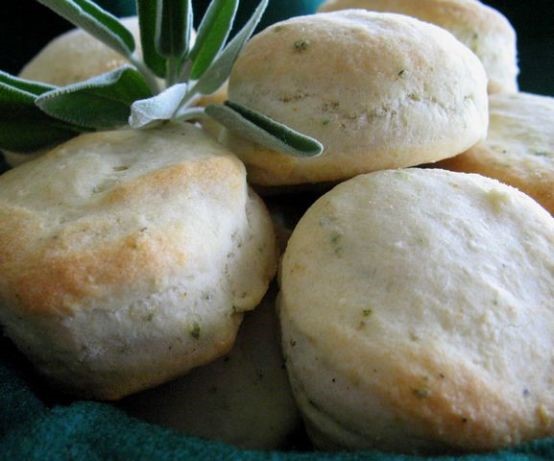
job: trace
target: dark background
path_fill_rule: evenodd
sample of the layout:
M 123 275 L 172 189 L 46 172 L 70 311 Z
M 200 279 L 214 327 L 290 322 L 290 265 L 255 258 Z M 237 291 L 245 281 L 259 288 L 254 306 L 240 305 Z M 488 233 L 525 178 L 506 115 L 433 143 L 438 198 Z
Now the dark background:
M 508 17 L 518 33 L 518 44 L 521 73 L 519 81 L 522 90 L 541 94 L 554 95 L 554 2 L 550 0 L 488 0 L 487 4 L 496 8 Z M 53 14 L 34 0 L 4 0 L 0 12 L 0 69 L 15 73 L 50 39 L 71 27 L 67 22 Z M 291 15 L 306 13 L 319 4 L 322 0 L 272 0 L 262 22 L 262 26 Z M 97 0 L 98 3 L 108 7 L 119 16 L 133 14 L 134 0 Z M 257 0 L 242 0 L 237 23 L 241 23 Z M 195 0 L 198 17 L 209 0 Z

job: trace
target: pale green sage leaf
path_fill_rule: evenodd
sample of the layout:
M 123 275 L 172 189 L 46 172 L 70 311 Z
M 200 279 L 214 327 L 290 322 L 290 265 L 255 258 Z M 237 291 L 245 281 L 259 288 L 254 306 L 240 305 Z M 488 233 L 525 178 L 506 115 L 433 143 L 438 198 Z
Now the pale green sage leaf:
M 181 59 L 188 53 L 190 45 L 192 33 L 192 9 L 191 0 L 160 0 L 158 15 L 157 36 L 157 49 L 160 55 L 168 59 Z
M 178 108 L 188 89 L 188 85 L 185 83 L 174 85 L 156 96 L 147 99 L 136 101 L 132 104 L 131 111 L 131 115 L 129 119 L 129 125 L 133 128 L 139 129 L 149 127 L 159 122 L 172 119 L 175 115 Z
M 164 57 L 159 54 L 156 48 L 157 26 L 157 14 L 159 10 L 161 0 L 136 0 L 136 5 L 138 14 L 143 58 L 144 62 L 158 77 L 163 78 L 166 76 L 166 61 Z
M 39 108 L 49 115 L 64 121 L 86 127 L 97 129 L 112 129 L 126 125 L 130 115 L 132 102 L 152 96 L 151 92 L 142 75 L 130 66 L 125 66 L 114 71 L 93 78 L 86 81 L 64 87 L 45 93 L 36 99 L 36 103 Z
M 203 74 L 223 47 L 231 31 L 238 6 L 239 0 L 212 0 L 200 24 L 195 44 L 190 54 L 189 58 L 193 63 L 191 73 L 191 79 L 196 80 Z
M 195 85 L 195 92 L 203 94 L 209 94 L 218 90 L 228 78 L 231 72 L 233 66 L 239 54 L 254 31 L 268 5 L 268 0 L 262 0 L 248 21 L 229 43 L 203 74 Z
M 0 149 L 8 150 L 21 153 L 31 153 L 39 149 L 55 145 L 79 134 L 83 129 L 69 125 L 61 121 L 52 118 L 45 114 L 35 105 L 36 95 L 31 92 L 39 93 L 46 88 L 40 84 L 21 80 L 4 73 L 0 73 Z
M 89 0 L 36 0 L 40 3 L 46 6 L 76 26 L 83 29 L 114 50 L 127 57 L 131 55 L 135 49 L 135 42 L 132 34 L 126 27 L 122 25 L 116 17 L 101 8 L 95 3 Z
M 297 131 L 258 112 L 239 104 L 228 101 L 223 105 L 208 105 L 205 110 L 207 115 L 213 118 L 230 130 L 249 140 L 273 150 L 301 157 L 313 157 L 319 155 L 323 152 L 323 145 L 316 140 Z
M 44 83 L 18 78 L 0 70 L 0 84 L 6 85 L 12 88 L 37 96 L 45 92 L 50 91 L 57 87 L 50 85 Z

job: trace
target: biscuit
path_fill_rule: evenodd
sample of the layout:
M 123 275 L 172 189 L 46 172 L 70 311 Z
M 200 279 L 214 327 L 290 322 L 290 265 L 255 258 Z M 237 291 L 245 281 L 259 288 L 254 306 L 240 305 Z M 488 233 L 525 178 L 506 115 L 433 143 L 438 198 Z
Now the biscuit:
M 554 435 L 553 358 L 554 354 L 554 219 L 532 199 L 515 189 L 483 176 L 428 169 L 411 169 L 364 174 L 338 186 L 311 206 L 294 231 L 283 259 L 281 273 L 280 315 L 286 361 L 293 392 L 318 448 L 375 449 L 398 452 L 459 452 L 492 450 L 533 439 Z
M 368 171 L 408 166 L 450 157 L 466 150 L 485 137 L 488 123 L 486 80 L 485 72 L 477 57 L 445 30 L 406 16 L 351 10 L 294 18 L 274 25 L 254 37 L 237 60 L 229 81 L 229 99 L 248 106 L 322 142 L 326 150 L 320 157 L 298 158 L 269 150 L 225 130 L 221 139 L 246 163 L 250 181 L 260 186 L 279 186 L 342 180 Z
M 490 96 L 490 126 L 487 139 L 460 155 L 436 164 L 441 168 L 456 171 L 481 174 L 493 178 L 517 188 L 531 196 L 552 214 L 554 214 L 554 128 L 552 124 L 554 117 L 554 98 L 523 93 L 516 94 L 499 94 Z
M 319 11 L 325 12 L 356 8 L 366 9 L 371 11 L 388 12 L 408 15 L 444 28 L 450 32 L 477 55 L 483 64 L 489 78 L 488 89 L 489 93 L 504 92 L 516 92 L 518 88 L 517 77 L 519 71 L 517 62 L 516 34 L 508 19 L 498 11 L 475 0 L 328 0 L 320 6 Z
M 0 176 L 0 320 L 10 338 L 52 382 L 69 393 L 100 399 L 116 399 L 175 378 L 230 351 L 244 312 L 259 304 L 275 271 L 277 249 L 272 225 L 263 203 L 247 187 L 244 166 L 235 156 L 190 124 L 168 126 L 148 131 L 124 130 L 83 135 L 60 146 L 44 156 Z
M 188 375 L 162 386 L 128 398 L 122 401 L 123 407 L 129 414 L 152 423 L 172 428 L 189 435 L 218 440 L 246 449 L 275 449 L 284 447 L 300 423 L 300 417 L 291 393 L 281 351 L 278 321 L 275 311 L 275 293 L 271 292 L 253 312 L 246 314 L 233 348 L 228 355 L 206 366 L 194 370 Z

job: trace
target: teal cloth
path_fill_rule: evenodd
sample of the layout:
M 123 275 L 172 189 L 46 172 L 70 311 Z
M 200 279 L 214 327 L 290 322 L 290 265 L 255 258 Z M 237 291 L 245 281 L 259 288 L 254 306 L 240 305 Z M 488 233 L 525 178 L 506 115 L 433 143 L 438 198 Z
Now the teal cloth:
M 0 341 L 1 352 L 0 357 L 0 460 L 52 461 L 65 460 L 91 461 L 96 460 L 173 460 L 202 461 L 211 460 L 256 461 L 311 461 L 317 459 L 339 461 L 460 461 L 554 461 L 554 440 L 537 441 L 512 450 L 494 454 L 470 455 L 460 457 L 448 456 L 426 458 L 406 455 L 388 455 L 376 452 L 327 454 L 323 453 L 287 453 L 244 451 L 223 444 L 185 436 L 169 430 L 132 419 L 110 404 L 80 401 L 48 406 L 37 396 L 37 391 L 31 389 L 32 379 L 23 375 L 33 375 L 26 369 L 25 361 L 6 341 Z

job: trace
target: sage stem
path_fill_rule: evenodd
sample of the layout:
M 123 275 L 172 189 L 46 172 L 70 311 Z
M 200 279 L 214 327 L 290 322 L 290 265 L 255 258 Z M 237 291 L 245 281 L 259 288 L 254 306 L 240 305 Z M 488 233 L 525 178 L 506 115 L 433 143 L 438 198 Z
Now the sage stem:
M 159 94 L 161 90 L 157 79 L 155 75 L 137 56 L 133 54 L 134 55 L 128 56 L 129 62 L 141 73 L 149 87 L 154 94 Z

